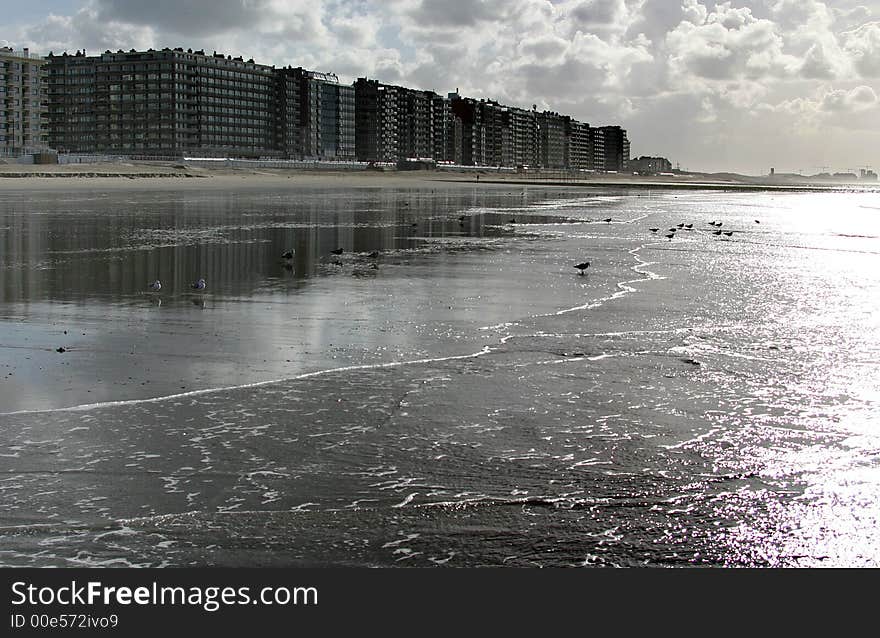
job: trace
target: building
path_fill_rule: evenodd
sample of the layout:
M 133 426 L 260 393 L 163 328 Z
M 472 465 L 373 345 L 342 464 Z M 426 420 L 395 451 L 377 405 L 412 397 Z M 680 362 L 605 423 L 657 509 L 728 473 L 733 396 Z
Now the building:
M 20 52 L 8 47 L 0 47 L 0 156 L 16 156 L 44 151 L 48 149 L 48 135 L 45 125 L 48 97 L 47 93 L 45 60 L 38 56 L 30 53 L 27 47 Z
M 431 92 L 431 118 L 432 140 L 432 157 L 439 162 L 448 162 L 456 164 L 462 164 L 461 148 L 462 144 L 462 129 L 461 122 L 453 112 L 450 98 Z
M 354 83 L 355 99 L 355 153 L 358 161 L 371 162 L 397 162 L 401 156 L 400 132 L 401 126 L 400 119 L 403 106 L 402 87 L 381 84 L 377 81 L 360 78 Z
M 594 170 L 593 151 L 591 144 L 590 129 L 589 124 L 580 122 L 570 117 L 564 117 L 565 136 L 564 159 L 566 168 L 573 170 Z
M 661 157 L 640 156 L 629 161 L 629 170 L 642 174 L 654 174 L 672 171 L 672 164 L 668 159 Z
M 539 132 L 537 112 L 514 107 L 503 107 L 503 125 L 502 132 L 503 138 L 502 165 L 510 167 L 537 167 L 539 163 Z
M 161 50 L 105 52 L 95 57 L 79 51 L 75 54 L 49 55 L 45 64 L 48 136 L 36 139 L 32 128 L 17 134 L 23 116 L 38 122 L 41 111 L 33 111 L 34 98 L 21 99 L 22 81 L 41 86 L 33 75 L 38 65 L 12 61 L 11 71 L 24 69 L 26 74 L 4 73 L 0 77 L 3 81 L 3 144 L 20 147 L 40 141 L 64 152 L 156 157 L 228 157 L 333 160 L 391 163 L 412 159 L 490 167 L 529 167 L 562 170 L 626 171 L 630 157 L 626 131 L 618 126 L 593 127 L 557 112 L 509 107 L 492 100 L 462 97 L 456 92 L 443 97 L 435 93 L 360 78 L 352 85 L 341 84 L 336 75 L 291 67 L 277 68 L 217 53 L 167 48 Z M 10 115 L 9 106 L 27 108 Z
M 297 134 L 295 144 L 287 149 L 285 156 L 300 159 L 340 160 L 351 161 L 355 159 L 355 87 L 340 84 L 337 75 L 330 73 L 324 73 L 289 67 L 276 72 L 284 78 L 284 85 L 294 84 L 298 102 L 292 114 L 289 107 L 281 113 L 280 121 L 293 120 Z
M 566 126 L 565 117 L 555 112 L 545 111 L 537 115 L 539 134 L 539 162 L 542 168 L 549 169 L 567 169 L 565 154 L 566 146 Z
M 606 126 L 598 128 L 599 134 L 596 139 L 601 138 L 602 147 L 602 153 L 598 154 L 594 148 L 594 156 L 597 160 L 596 170 L 600 170 L 608 172 L 623 172 L 628 170 L 630 147 L 626 130 L 618 126 Z
M 85 52 L 48 56 L 49 113 L 49 143 L 61 152 L 106 153 L 155 156 L 178 156 L 182 155 L 251 157 L 280 156 L 278 122 L 274 108 L 279 99 L 275 68 L 216 53 L 168 48 L 162 50 L 105 52 L 98 56 L 86 56 Z

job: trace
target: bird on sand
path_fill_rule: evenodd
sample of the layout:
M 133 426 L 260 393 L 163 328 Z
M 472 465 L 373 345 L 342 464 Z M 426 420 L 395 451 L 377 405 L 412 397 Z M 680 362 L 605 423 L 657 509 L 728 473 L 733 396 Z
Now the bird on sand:
M 606 218 L 602 221 L 607 222 L 611 222 L 613 218 Z
M 160 280 L 156 280 L 148 284 L 148 286 L 151 290 L 156 291 L 160 291 L 162 286 Z
M 580 271 L 579 274 L 582 275 L 584 274 L 586 269 L 590 266 L 590 261 L 586 261 L 575 265 L 573 266 Z
M 760 220 L 755 219 L 755 221 L 754 219 L 755 223 L 759 224 L 761 223 Z
M 724 231 L 723 234 L 729 237 L 732 236 L 733 232 L 734 231 Z
M 693 225 L 692 223 L 688 223 L 690 224 L 685 224 L 684 227 L 688 229 L 692 229 Z
M 720 235 L 722 231 L 718 230 L 714 231 L 713 230 L 713 235 Z
M 655 233 L 659 231 L 659 228 L 649 228 L 650 231 Z
M 293 259 L 294 254 L 294 250 L 289 250 L 283 253 L 282 253 L 281 257 L 288 260 Z
M 675 235 L 674 233 L 670 233 L 665 235 L 666 238 L 671 240 Z
M 343 248 L 338 248 L 334 250 L 329 251 L 332 252 L 330 253 L 336 255 L 340 255 L 344 252 Z
M 204 278 L 200 278 L 199 280 L 192 284 L 191 285 L 192 288 L 196 290 L 204 290 L 206 287 L 206 281 Z

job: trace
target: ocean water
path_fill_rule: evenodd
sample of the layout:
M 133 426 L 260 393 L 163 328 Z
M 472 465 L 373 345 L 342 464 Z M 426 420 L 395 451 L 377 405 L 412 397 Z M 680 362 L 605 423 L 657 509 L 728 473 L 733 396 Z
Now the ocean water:
M 31 566 L 878 566 L 880 560 L 880 199 L 877 192 L 747 192 L 445 186 L 434 189 L 290 189 L 274 192 L 6 191 L 0 211 L 0 565 Z M 201 276 L 208 281 L 204 292 L 189 288 Z M 582 276 L 573 266 L 586 259 L 591 265 Z

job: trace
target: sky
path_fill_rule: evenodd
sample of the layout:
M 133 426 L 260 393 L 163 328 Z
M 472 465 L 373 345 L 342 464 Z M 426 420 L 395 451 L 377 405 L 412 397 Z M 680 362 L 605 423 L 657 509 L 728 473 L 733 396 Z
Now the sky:
M 633 156 L 660 154 L 685 170 L 730 171 L 754 175 L 779 172 L 857 171 L 865 166 L 880 170 L 880 0 L 546 0 L 107 0 L 37 0 L 7 3 L 0 31 L 0 44 L 42 53 L 84 50 L 90 55 L 108 50 L 179 47 L 221 52 L 265 64 L 302 66 L 313 70 L 334 72 L 346 83 L 363 76 L 392 84 L 496 100 L 504 104 L 557 111 L 597 126 L 616 124 L 627 129 Z

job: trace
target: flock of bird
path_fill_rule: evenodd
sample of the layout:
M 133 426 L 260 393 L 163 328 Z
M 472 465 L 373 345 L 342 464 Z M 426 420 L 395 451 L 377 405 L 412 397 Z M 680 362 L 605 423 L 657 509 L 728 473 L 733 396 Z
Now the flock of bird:
M 718 236 L 723 235 L 730 237 L 734 234 L 734 230 L 722 230 L 723 222 L 721 221 L 711 221 L 707 223 L 715 228 L 712 232 L 712 234 Z M 680 223 L 676 226 L 672 227 L 667 230 L 664 236 L 668 239 L 673 239 L 677 231 L 682 229 L 693 230 L 693 223 Z M 653 227 L 648 229 L 653 233 L 658 233 L 661 229 L 658 227 Z M 760 224 L 760 220 L 755 219 L 755 223 Z
M 676 232 L 683 229 L 688 230 L 693 230 L 694 223 L 686 223 L 682 222 L 673 227 L 669 228 L 664 236 L 671 241 L 674 237 Z M 715 220 L 708 222 L 709 226 L 714 226 L 715 230 L 711 231 L 714 236 L 723 235 L 730 237 L 734 234 L 734 230 L 720 230 L 724 222 Z M 585 261 L 580 263 L 575 264 L 574 268 L 578 269 L 580 275 L 584 275 L 586 271 L 590 266 L 590 261 Z M 658 233 L 661 229 L 658 227 L 652 227 L 648 230 L 653 233 Z M 612 218 L 606 218 L 601 221 L 609 223 L 614 219 Z M 760 220 L 756 219 L 753 222 L 760 224 Z

